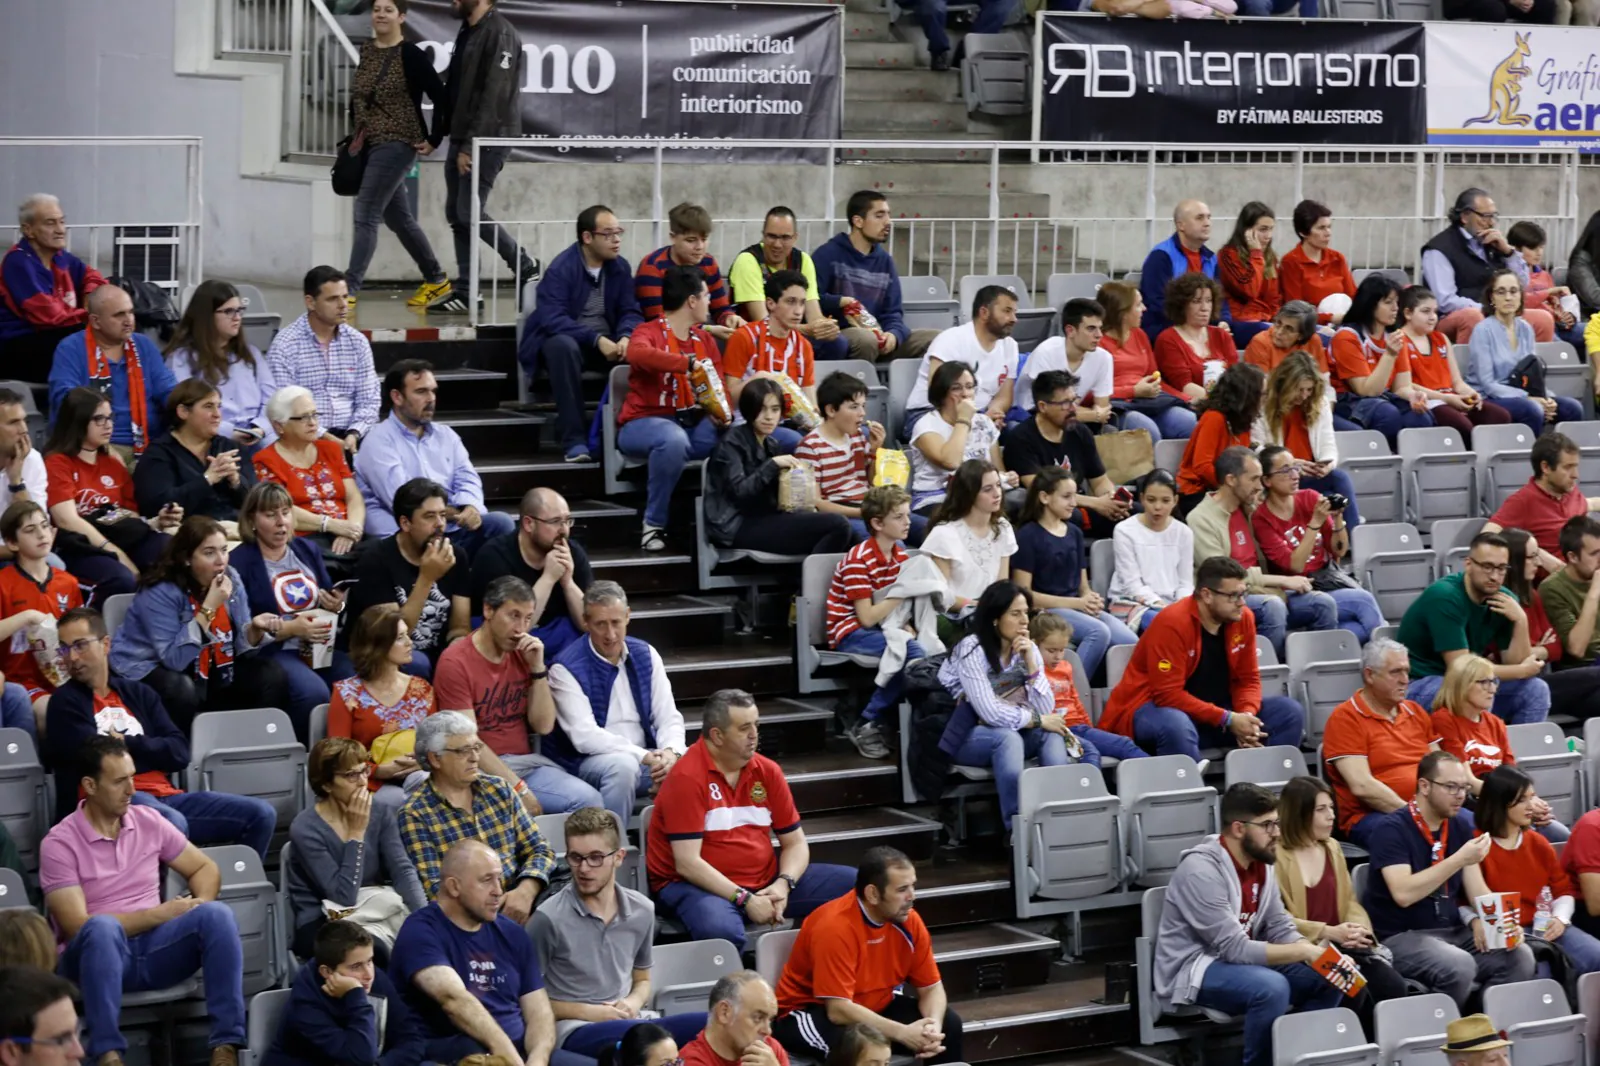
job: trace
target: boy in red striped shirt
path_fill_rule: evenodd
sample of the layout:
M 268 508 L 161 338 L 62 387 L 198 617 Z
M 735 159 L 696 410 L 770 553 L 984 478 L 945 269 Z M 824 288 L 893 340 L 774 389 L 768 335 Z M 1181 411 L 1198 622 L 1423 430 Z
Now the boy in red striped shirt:
M 860 507 L 870 487 L 869 471 L 875 454 L 885 439 L 885 430 L 880 424 L 866 420 L 867 386 L 858 376 L 838 370 L 824 378 L 816 390 L 816 401 L 824 422 L 801 439 L 792 454 L 812 467 L 818 485 L 819 511 L 847 516 L 858 540 L 869 540 L 873 537 Z M 912 514 L 906 541 L 913 546 L 920 545 L 929 523 L 925 517 Z

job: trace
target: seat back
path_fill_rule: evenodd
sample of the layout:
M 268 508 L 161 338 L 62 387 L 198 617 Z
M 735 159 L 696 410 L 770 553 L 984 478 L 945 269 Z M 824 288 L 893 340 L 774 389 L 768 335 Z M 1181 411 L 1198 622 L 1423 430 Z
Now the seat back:
M 1459 1009 L 1453 999 L 1442 993 L 1431 993 L 1380 1002 L 1375 1005 L 1375 1033 L 1380 1050 L 1380 1061 L 1387 1066 L 1447 1066 L 1445 1055 L 1437 1049 L 1444 1043 L 1447 1025 L 1460 1017 Z
M 195 717 L 191 730 L 191 751 L 187 787 L 200 791 L 217 791 L 261 798 L 277 810 L 279 827 L 285 827 L 304 806 L 307 752 L 296 738 L 287 713 L 274 707 L 203 713 Z
M 1436 579 L 1437 556 L 1425 548 L 1416 527 L 1408 523 L 1363 523 L 1351 533 L 1351 554 L 1355 575 L 1376 598 L 1386 618 L 1401 618 L 1409 604 Z
M 1283 1015 L 1274 1020 L 1272 1028 L 1274 1066 L 1372 1066 L 1376 1066 L 1378 1046 L 1367 1042 L 1357 1015 L 1346 1006 L 1328 1009 L 1296 1012 L 1292 1015 Z
M 1442 0 L 1387 0 L 1389 13 L 1384 17 L 1386 21 L 1444 21 L 1445 17 Z
M 1090 586 L 1093 590 L 1103 598 L 1109 599 L 1111 584 L 1115 568 L 1114 542 L 1109 538 L 1102 538 L 1090 542 L 1089 561 Z
M 906 403 L 914 387 L 921 361 L 912 359 L 896 359 L 889 364 L 889 397 L 888 401 L 890 425 L 886 427 L 889 441 L 909 441 L 907 436 L 913 427 L 905 425 Z
M 1198 766 L 1187 755 L 1169 755 L 1122 762 L 1118 769 L 1118 794 L 1124 811 L 1128 853 L 1133 882 L 1142 887 L 1167 884 L 1183 852 L 1208 834 L 1217 832 L 1217 793 L 1203 783 Z
M 1561 432 L 1577 444 L 1580 452 L 1580 484 L 1589 485 L 1600 483 L 1600 421 L 1588 420 L 1584 421 L 1562 422 L 1559 427 Z
M 1584 721 L 1583 737 L 1587 790 L 1586 795 L 1600 801 L 1600 718 L 1591 718 Z
M 134 598 L 134 594 L 117 594 L 107 598 L 103 604 L 102 615 L 108 636 L 113 636 L 125 618 Z
M 0 910 L 9 909 L 31 909 L 31 904 L 27 896 L 25 883 L 21 874 L 10 867 L 0 867 Z
M 1484 425 L 1475 427 L 1471 434 L 1471 442 L 1482 499 L 1484 514 L 1493 514 L 1506 499 L 1526 483 L 1530 472 L 1529 458 L 1536 435 L 1526 426 L 1515 422 L 1504 425 Z M 1437 551 L 1439 546 L 1436 539 L 1434 546 Z
M 804 694 L 835 687 L 837 682 L 831 679 L 817 679 L 815 675 L 820 665 L 820 652 L 829 646 L 826 618 L 827 595 L 837 565 L 844 557 L 843 553 L 824 553 L 808 556 L 801 567 L 800 593 L 795 602 L 794 622 L 796 646 L 796 665 L 799 690 Z
M 564 857 L 566 848 L 565 825 L 569 815 L 565 813 L 546 813 L 534 817 L 540 834 L 549 845 L 558 859 Z
M 1594 416 L 1593 390 L 1593 368 L 1569 342 L 1560 339 L 1536 343 L 1536 353 L 1544 365 L 1547 394 L 1553 397 L 1569 397 L 1578 400 L 1583 406 L 1586 418 Z
M 1570 825 L 1583 813 L 1583 756 L 1575 751 L 1569 751 L 1564 733 L 1560 726 L 1550 722 L 1507 725 L 1507 738 L 1518 767 L 1532 778 L 1538 794 L 1550 804 L 1554 817 L 1563 824 Z
M 1560 982 L 1545 978 L 1489 987 L 1483 990 L 1483 1009 L 1506 1033 L 1515 1046 L 1516 1066 L 1583 1066 L 1585 1059 L 1584 1035 L 1585 1021 L 1583 1016 L 1572 1012 Z
M 1364 522 L 1390 522 L 1403 520 L 1403 466 L 1399 457 L 1394 455 L 1382 433 L 1372 430 L 1336 431 L 1335 439 L 1339 457 L 1339 465 L 1349 476 L 1354 487 Z
M 901 278 L 902 301 L 908 303 L 921 303 L 939 301 L 948 301 L 952 299 L 949 288 L 944 278 L 934 275 L 928 276 L 908 276 Z
M 330 707 L 329 703 L 322 703 L 313 708 L 310 717 L 308 727 L 308 750 L 327 737 L 327 726 Z
M 278 889 L 268 880 L 260 856 L 252 849 L 243 845 L 205 847 L 204 852 L 217 866 L 221 876 L 220 902 L 226 903 L 234 915 L 243 955 L 243 992 L 247 996 L 279 986 L 288 976 L 287 960 L 282 953 L 284 941 L 280 923 L 290 920 L 280 913 Z M 171 899 L 189 890 L 186 880 L 173 869 L 167 868 L 165 898 Z
M 1226 787 L 1243 782 L 1256 783 L 1278 794 L 1291 778 L 1308 774 L 1305 756 L 1297 747 L 1283 745 L 1254 748 L 1235 748 L 1228 751 L 1224 760 Z
M 1097 768 L 1081 764 L 1025 768 L 1019 782 L 1019 812 L 1013 820 L 1014 874 L 1021 898 L 1080 899 L 1113 893 L 1122 882 L 1124 859 L 1120 828 L 1121 807 L 1116 797 L 1110 795 Z
M 1290 672 L 1287 666 L 1279 663 L 1276 652 L 1269 638 L 1258 633 L 1256 640 L 1259 678 L 1263 697 L 1290 696 Z
M 0 822 L 18 849 L 26 870 L 31 874 L 37 873 L 39 866 L 39 845 L 51 822 L 45 789 L 45 774 L 31 734 L 17 728 L 2 728 L 0 732 Z
M 1438 560 L 1438 574 L 1443 575 L 1460 571 L 1468 554 L 1471 540 L 1481 531 L 1486 519 L 1479 517 L 1441 520 L 1434 524 L 1432 532 L 1432 547 Z
M 617 443 L 618 417 L 628 392 L 631 367 L 626 362 L 611 368 L 605 400 L 601 408 L 602 464 L 607 495 L 616 495 L 633 488 L 630 484 L 624 482 L 621 477 L 622 470 L 643 464 L 622 454 Z
M 1350 872 L 1352 896 L 1356 901 L 1360 902 L 1365 906 L 1367 895 L 1367 885 L 1371 866 L 1367 863 L 1362 863 L 1351 868 Z
M 1359 659 L 1361 654 L 1361 644 L 1356 635 L 1346 630 L 1289 632 L 1286 643 L 1286 659 L 1291 670 L 1297 670 L 1319 662 Z
M 1174 474 L 1180 469 L 1184 452 L 1188 443 L 1186 439 L 1164 439 L 1154 444 L 1154 464 L 1156 468 L 1164 470 Z
M 1595 1053 L 1591 1055 L 1590 1066 L 1596 1066 L 1596 1059 L 1600 1059 L 1600 972 L 1582 974 L 1578 980 L 1576 1010 L 1586 1018 L 1586 1028 L 1585 1043 L 1590 1049 L 1595 1049 Z
M 1057 310 L 1068 300 L 1075 298 L 1095 299 L 1100 285 L 1110 280 L 1109 276 L 1098 272 L 1083 272 L 1081 273 L 1053 273 L 1047 278 L 1046 297 L 1047 305 Z
M 712 939 L 654 946 L 651 975 L 652 993 L 650 1007 L 666 1015 L 706 1010 L 710 990 L 719 978 L 742 968 L 739 951 L 732 943 L 721 939 Z
M 968 111 L 1000 116 L 1022 115 L 1028 112 L 1031 62 L 1031 54 L 1015 34 L 968 33 L 964 43 L 965 55 L 961 68 L 964 100 Z
M 249 1001 L 248 1011 L 246 1047 L 239 1049 L 238 1056 L 239 1066 L 256 1066 L 272 1046 L 281 1026 L 283 1016 L 289 1005 L 292 994 L 290 989 L 270 989 L 256 993 Z
M 1362 685 L 1363 675 L 1359 658 L 1312 662 L 1292 670 L 1292 694 L 1307 712 L 1308 718 L 1304 742 L 1313 745 L 1321 745 L 1328 721 L 1336 708 L 1350 698 L 1350 694 Z
M 759 939 L 755 946 L 755 969 L 772 987 L 776 988 L 799 933 L 798 928 L 771 932 Z
M 988 286 L 997 285 L 1010 290 L 1016 297 L 1019 311 L 1032 308 L 1031 295 L 1023 278 L 1018 275 L 964 275 L 959 278 L 957 297 L 959 318 L 962 323 L 970 321 L 973 300 L 980 289 Z M 981 35 L 988 38 L 995 35 Z
M 1106 675 L 1107 691 L 1113 690 L 1118 686 L 1137 645 L 1132 643 L 1131 644 L 1113 645 L 1107 650 L 1103 663 Z
M 1407 513 L 1410 521 L 1424 531 L 1429 531 L 1433 522 L 1442 518 L 1462 518 L 1475 516 L 1479 507 L 1478 479 L 1473 459 L 1456 430 L 1445 427 L 1401 429 L 1398 438 L 1398 447 L 1405 475 Z

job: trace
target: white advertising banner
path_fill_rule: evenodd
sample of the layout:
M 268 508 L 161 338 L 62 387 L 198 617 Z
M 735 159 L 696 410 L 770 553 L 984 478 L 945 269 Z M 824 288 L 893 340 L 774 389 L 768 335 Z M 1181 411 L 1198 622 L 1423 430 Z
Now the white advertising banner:
M 1533 148 L 1554 146 L 1600 152 L 1600 32 L 1591 27 L 1521 27 L 1511 24 L 1454 23 L 1426 24 L 1426 85 L 1427 135 L 1429 143 Z

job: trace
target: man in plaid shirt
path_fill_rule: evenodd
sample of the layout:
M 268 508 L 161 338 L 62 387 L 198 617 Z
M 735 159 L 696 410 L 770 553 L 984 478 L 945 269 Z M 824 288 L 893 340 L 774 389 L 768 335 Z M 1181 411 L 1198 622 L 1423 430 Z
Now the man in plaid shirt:
M 347 451 L 354 454 L 363 435 L 379 420 L 380 392 L 370 343 L 365 336 L 345 322 L 348 310 L 346 275 L 331 266 L 317 266 L 306 274 L 303 287 L 307 312 L 276 334 L 267 352 L 267 362 L 275 382 L 300 385 L 312 391 L 316 413 L 325 435 L 341 441 Z
M 520 925 L 526 922 L 540 893 L 548 886 L 556 856 L 541 835 L 533 816 L 526 810 L 508 782 L 479 773 L 479 761 L 483 748 L 472 720 L 456 712 L 443 711 L 428 717 L 416 728 L 415 753 L 422 766 L 431 773 L 429 779 L 409 795 L 399 814 L 400 836 L 430 901 L 438 894 L 444 856 L 452 844 L 464 839 L 478 839 L 500 855 L 506 892 L 500 909 Z

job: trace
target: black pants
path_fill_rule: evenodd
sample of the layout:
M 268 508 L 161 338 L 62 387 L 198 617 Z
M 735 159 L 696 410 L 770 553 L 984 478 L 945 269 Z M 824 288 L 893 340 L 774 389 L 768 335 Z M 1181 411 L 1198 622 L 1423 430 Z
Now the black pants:
M 733 548 L 789 555 L 803 555 L 825 553 L 841 553 L 848 550 L 854 538 L 848 520 L 840 514 L 810 513 L 771 513 L 744 517 L 732 544 Z
M 1357 1013 L 1369 1038 L 1375 1040 L 1375 1004 L 1381 1001 L 1402 998 L 1409 993 L 1404 979 L 1390 964 L 1375 956 L 1364 955 L 1357 957 L 1359 968 L 1367 983 L 1363 993 L 1350 1005 Z
M 267 707 L 283 708 L 292 717 L 287 679 L 280 665 L 270 659 L 249 655 L 235 661 L 231 683 L 225 687 L 214 678 L 205 684 L 203 698 L 201 685 L 195 677 L 159 665 L 140 681 L 157 693 L 174 724 L 187 735 L 195 716 L 202 712 Z M 296 733 L 303 735 L 308 731 L 308 723 L 295 723 Z
M 1528 12 L 1519 11 L 1504 0 L 1444 0 L 1445 19 L 1484 22 L 1516 22 L 1526 24 L 1553 25 L 1556 17 L 1556 0 L 1534 0 L 1533 5 Z
M 80 538 L 61 538 L 55 549 L 66 565 L 67 571 L 80 580 L 87 605 L 103 610 L 105 602 L 110 596 L 135 593 L 138 578 L 115 557 L 103 551 L 73 551 L 73 545 L 83 543 Z M 156 565 L 171 538 L 169 534 L 153 533 L 127 553 L 132 562 L 142 570 L 148 570 Z
M 42 330 L 5 342 L 0 353 L 1 377 L 33 383 L 47 382 L 52 365 L 55 349 L 63 339 L 70 335 L 84 333 L 85 326 Z
M 1568 714 L 1586 720 L 1600 715 L 1600 666 L 1585 666 L 1551 671 L 1543 676 L 1550 690 L 1552 713 Z
M 791 1053 L 813 1058 L 826 1057 L 831 1047 L 837 1043 L 844 1028 L 829 1020 L 825 1004 L 814 1004 L 778 1019 L 772 1026 L 773 1036 Z M 963 1023 L 954 1010 L 947 1007 L 944 1014 L 945 1051 L 941 1055 L 925 1061 L 932 1066 L 943 1063 L 964 1062 L 963 1047 Z M 879 1012 L 883 1017 L 906 1024 L 919 1020 L 922 1016 L 918 1002 L 910 996 L 896 995 L 885 1009 Z M 897 1043 L 892 1046 L 896 1052 L 911 1053 L 911 1049 Z
M 564 455 L 588 451 L 589 424 L 585 416 L 582 389 L 582 375 L 585 370 L 609 375 L 612 364 L 595 347 L 585 346 L 569 335 L 555 334 L 545 339 L 537 352 L 537 358 L 543 365 L 548 378 L 550 391 L 556 406 L 557 430 Z M 620 411 L 624 396 L 612 397 L 613 405 Z

